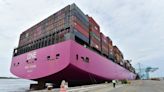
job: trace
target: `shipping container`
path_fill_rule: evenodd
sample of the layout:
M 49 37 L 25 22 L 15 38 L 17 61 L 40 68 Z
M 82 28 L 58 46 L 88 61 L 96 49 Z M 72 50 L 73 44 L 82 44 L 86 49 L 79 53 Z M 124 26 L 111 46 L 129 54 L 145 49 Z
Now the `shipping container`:
M 86 44 L 88 45 L 89 43 L 89 38 L 88 38 L 80 32 L 75 29 L 74 28 L 74 32 L 73 30 L 75 37 L 75 39 L 78 43 L 80 41 L 85 43 L 81 43 L 83 44 L 81 45 Z
M 114 60 L 113 49 L 113 45 L 112 40 L 108 37 L 107 36 L 108 42 L 108 49 L 109 47 L 108 52 L 108 54 L 109 56 L 108 55 L 109 59 Z
M 101 45 L 100 34 L 98 35 L 97 36 L 94 32 L 90 31 L 90 46 L 97 50 L 101 52 Z
M 100 31 L 100 27 L 99 26 L 93 18 L 88 15 L 85 16 L 87 16 L 90 23 L 90 25 L 92 29 L 92 31 L 96 32 L 94 33 L 99 33 Z
M 52 15 L 35 25 L 27 30 L 21 34 L 19 44 L 19 48 L 17 48 L 17 50 L 19 54 L 27 52 L 31 50 L 37 49 L 40 48 L 64 41 L 70 39 L 74 40 L 82 45 L 86 45 L 91 47 L 91 48 L 99 53 L 103 54 L 104 56 L 108 58 L 117 61 L 115 62 L 121 65 L 124 65 L 123 60 L 123 55 L 121 51 L 115 46 L 113 46 L 112 41 L 109 37 L 107 37 L 102 33 L 100 32 L 100 28 L 99 26 L 93 18 L 89 16 L 84 14 L 75 4 L 72 4 L 62 9 L 56 13 Z M 66 37 L 67 34 L 71 34 L 74 36 L 68 36 Z M 130 67 L 127 62 L 125 66 Z
M 101 52 L 104 56 L 108 57 L 109 56 L 109 52 L 108 39 L 103 33 L 100 33 L 101 41 Z
M 22 46 L 27 44 L 31 42 L 47 35 L 53 33 L 57 31 L 62 30 L 71 26 L 74 26 L 74 28 L 86 37 L 89 38 L 89 22 L 87 16 L 85 16 L 85 15 L 75 4 L 71 4 L 73 5 L 70 5 L 60 10 L 54 14 L 49 17 L 45 19 L 39 23 L 30 28 L 21 34 L 19 44 L 19 46 Z M 76 20 L 71 20 L 71 17 L 74 17 L 75 19 Z M 74 25 L 71 25 L 71 23 L 72 21 Z
M 120 62 L 123 66 L 122 62 L 123 64 L 123 60 L 124 58 L 122 52 L 119 50 L 117 46 L 113 46 L 113 52 L 115 61 L 119 63 L 120 65 Z
M 95 22 L 93 18 L 87 15 L 86 15 L 89 21 L 89 33 L 90 37 L 89 35 L 90 39 L 89 37 L 90 41 L 90 47 L 91 47 L 100 53 L 101 51 L 101 43 L 100 30 L 99 25 Z
M 88 16 L 84 16 L 86 15 L 74 4 L 73 3 L 70 7 L 70 16 L 76 16 L 77 19 L 81 21 L 82 24 L 89 27 L 88 21 L 89 21 L 87 17 Z
M 89 27 L 82 24 L 81 23 L 75 16 L 71 16 L 73 17 L 72 20 L 72 25 L 74 29 L 75 27 L 76 31 L 78 31 L 89 39 Z
M 131 65 L 129 60 L 124 60 L 124 67 L 129 70 L 131 71 L 133 67 L 131 66 L 133 65 Z

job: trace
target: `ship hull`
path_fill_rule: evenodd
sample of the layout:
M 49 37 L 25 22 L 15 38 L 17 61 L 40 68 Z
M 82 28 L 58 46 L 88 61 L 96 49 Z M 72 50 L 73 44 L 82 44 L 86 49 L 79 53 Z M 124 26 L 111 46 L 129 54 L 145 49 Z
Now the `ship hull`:
M 88 48 L 84 47 L 81 45 L 72 40 L 68 40 L 63 42 L 52 45 L 42 48 L 20 55 L 13 57 L 12 60 L 10 71 L 15 75 L 21 78 L 39 81 L 50 82 L 54 83 L 58 85 L 60 84 L 62 80 L 65 80 L 69 82 L 69 84 L 75 85 L 78 84 L 83 84 L 96 83 L 105 81 L 109 81 L 115 79 L 121 80 L 125 79 L 129 79 L 130 80 L 135 79 L 136 75 L 133 73 L 124 68 L 110 60 L 104 57 L 93 51 Z

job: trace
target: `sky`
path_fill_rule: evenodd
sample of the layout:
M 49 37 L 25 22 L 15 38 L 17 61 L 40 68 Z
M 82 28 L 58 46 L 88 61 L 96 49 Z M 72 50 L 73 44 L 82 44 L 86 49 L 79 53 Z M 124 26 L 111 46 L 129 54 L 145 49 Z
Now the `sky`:
M 19 35 L 24 31 L 32 26 L 37 23 L 66 6 L 66 5 L 74 3 L 85 13 L 93 17 L 97 22 L 100 26 L 101 31 L 112 39 L 114 44 L 118 46 L 121 51 L 123 52 L 125 59 L 132 60 L 132 65 L 138 68 L 138 63 L 140 63 L 144 66 L 158 67 L 159 68 L 156 72 L 149 74 L 153 77 L 160 77 L 164 76 L 164 18 L 164 11 L 163 13 L 164 5 L 164 0 L 0 0 L 0 44 L 1 42 L 0 49 L 0 76 L 15 76 L 10 73 L 10 65 L 12 58 L 12 53 L 14 48 L 17 47 L 19 39 Z

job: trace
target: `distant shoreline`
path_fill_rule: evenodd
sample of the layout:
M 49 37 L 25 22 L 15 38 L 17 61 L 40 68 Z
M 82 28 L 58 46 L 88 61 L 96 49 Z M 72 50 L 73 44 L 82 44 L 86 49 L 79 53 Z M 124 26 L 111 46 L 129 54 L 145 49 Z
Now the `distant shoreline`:
M 10 77 L 0 77 L 0 79 L 18 79 L 20 78 Z

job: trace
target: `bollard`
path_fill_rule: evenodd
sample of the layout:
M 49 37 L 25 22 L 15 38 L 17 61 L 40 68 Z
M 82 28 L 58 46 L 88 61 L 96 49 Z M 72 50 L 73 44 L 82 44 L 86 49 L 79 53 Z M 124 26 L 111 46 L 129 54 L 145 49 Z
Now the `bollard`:
M 47 90 L 52 90 L 53 88 L 52 84 L 48 84 L 47 86 Z

